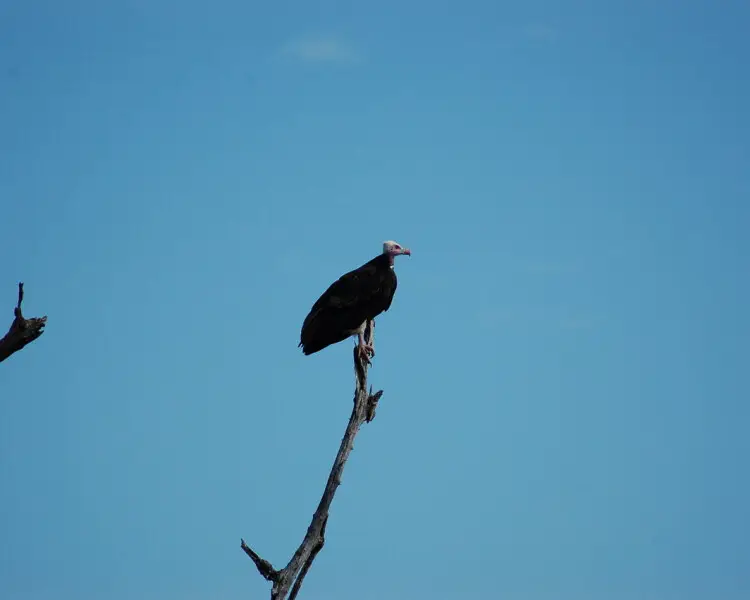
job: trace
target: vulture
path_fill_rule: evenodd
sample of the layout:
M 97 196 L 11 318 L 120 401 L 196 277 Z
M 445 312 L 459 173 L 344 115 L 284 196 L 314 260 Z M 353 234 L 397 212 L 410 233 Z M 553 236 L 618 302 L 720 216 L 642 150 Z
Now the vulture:
M 361 358 L 369 362 L 369 357 L 374 356 L 374 349 L 365 342 L 364 334 L 367 321 L 373 319 L 390 307 L 397 285 L 397 279 L 394 269 L 394 258 L 399 255 L 411 255 L 410 250 L 393 241 L 384 241 L 382 253 L 358 268 L 343 275 L 333 283 L 328 288 L 313 305 L 302 326 L 299 346 L 306 356 L 358 334 L 357 350 Z

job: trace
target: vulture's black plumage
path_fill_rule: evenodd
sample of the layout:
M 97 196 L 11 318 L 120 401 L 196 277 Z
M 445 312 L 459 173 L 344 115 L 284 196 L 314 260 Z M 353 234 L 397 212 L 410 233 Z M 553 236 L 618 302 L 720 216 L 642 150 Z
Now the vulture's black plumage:
M 359 335 L 358 344 L 360 352 L 372 354 L 372 348 L 366 345 L 364 339 L 364 331 L 366 323 L 389 308 L 397 287 L 397 279 L 393 266 L 395 256 L 402 254 L 411 255 L 410 250 L 403 248 L 395 242 L 389 241 L 383 243 L 383 252 L 360 267 L 343 275 L 328 288 L 315 303 L 304 321 L 301 331 L 301 340 L 299 344 L 305 355 L 317 352 L 332 344 L 340 342 L 355 334 Z

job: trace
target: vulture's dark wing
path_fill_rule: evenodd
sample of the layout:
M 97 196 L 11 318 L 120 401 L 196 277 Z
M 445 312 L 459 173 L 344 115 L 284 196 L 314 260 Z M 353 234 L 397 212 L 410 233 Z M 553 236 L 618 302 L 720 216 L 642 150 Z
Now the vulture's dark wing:
M 315 303 L 303 323 L 300 344 L 306 354 L 311 354 L 329 345 L 347 339 L 367 319 L 371 319 L 390 307 L 397 284 L 395 273 L 381 257 L 377 257 L 359 268 L 343 275 L 330 286 Z

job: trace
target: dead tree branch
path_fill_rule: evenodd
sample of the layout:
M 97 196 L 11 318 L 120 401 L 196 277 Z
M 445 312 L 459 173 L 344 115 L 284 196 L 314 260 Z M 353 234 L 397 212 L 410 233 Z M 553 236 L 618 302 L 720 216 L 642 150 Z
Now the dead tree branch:
M 241 539 L 241 548 L 253 561 L 260 574 L 267 580 L 272 582 L 271 600 L 295 600 L 298 594 L 303 581 L 317 555 L 325 544 L 325 531 L 328 520 L 330 507 L 337 489 L 340 484 L 345 464 L 353 448 L 355 437 L 363 423 L 371 421 L 375 415 L 375 409 L 383 391 L 379 391 L 373 394 L 367 388 L 368 361 L 361 359 L 355 346 L 354 353 L 354 360 L 356 383 L 353 409 L 321 499 L 303 540 L 287 565 L 282 570 L 277 570 L 267 561 L 263 559 Z M 374 347 L 374 321 L 368 321 L 365 333 L 365 341 Z
M 27 319 L 23 317 L 21 307 L 24 295 L 23 284 L 21 281 L 18 285 L 18 300 L 17 305 L 14 310 L 15 317 L 8 332 L 0 341 L 0 363 L 4 360 L 41 336 L 47 321 L 47 317 L 33 318 Z

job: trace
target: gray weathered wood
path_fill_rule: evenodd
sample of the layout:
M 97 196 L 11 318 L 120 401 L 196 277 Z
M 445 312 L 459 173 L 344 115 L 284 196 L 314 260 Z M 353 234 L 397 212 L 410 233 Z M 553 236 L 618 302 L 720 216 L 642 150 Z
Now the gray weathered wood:
M 317 555 L 325 544 L 325 530 L 329 515 L 329 510 L 336 491 L 340 483 L 345 464 L 353 448 L 355 437 L 363 423 L 371 421 L 374 417 L 377 404 L 383 393 L 382 390 L 372 394 L 372 389 L 367 390 L 368 359 L 360 357 L 355 346 L 354 351 L 355 381 L 354 406 L 321 499 L 303 540 L 286 567 L 277 571 L 269 562 L 263 559 L 241 539 L 241 547 L 252 560 L 262 576 L 272 583 L 271 600 L 295 600 L 305 577 Z M 374 347 L 374 321 L 368 321 L 365 333 L 365 341 Z
M 0 341 L 0 363 L 4 360 L 41 336 L 47 321 L 47 317 L 33 318 L 26 319 L 23 316 L 21 307 L 24 295 L 23 284 L 21 281 L 18 285 L 18 300 L 17 305 L 14 310 L 14 319 L 7 334 Z

